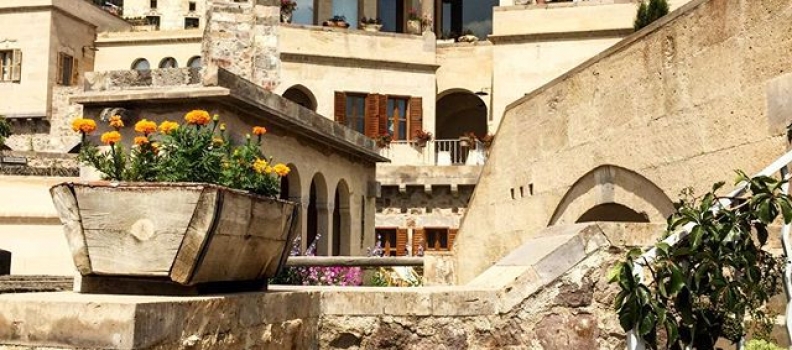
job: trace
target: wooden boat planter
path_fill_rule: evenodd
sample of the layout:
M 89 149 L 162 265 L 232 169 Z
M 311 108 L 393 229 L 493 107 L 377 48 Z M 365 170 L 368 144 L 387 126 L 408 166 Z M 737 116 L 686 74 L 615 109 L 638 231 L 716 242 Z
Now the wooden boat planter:
M 65 183 L 54 186 L 50 191 L 56 208 L 60 216 L 76 267 L 83 279 L 111 281 L 115 278 L 125 281 L 158 282 L 177 287 L 190 287 L 221 284 L 232 285 L 237 281 L 265 287 L 267 278 L 275 276 L 288 257 L 291 245 L 296 235 L 296 204 L 208 184 L 180 183 L 98 183 Z M 129 292 L 129 283 L 104 283 L 101 292 Z

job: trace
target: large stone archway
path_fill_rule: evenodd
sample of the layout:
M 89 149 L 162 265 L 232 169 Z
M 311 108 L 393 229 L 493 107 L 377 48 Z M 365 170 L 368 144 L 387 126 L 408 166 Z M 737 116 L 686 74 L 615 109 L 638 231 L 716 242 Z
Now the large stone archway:
M 328 206 L 328 190 L 325 178 L 322 173 L 316 173 L 313 177 L 309 191 L 309 198 L 307 210 L 307 219 L 306 244 L 310 245 L 318 238 L 316 253 L 318 255 L 328 255 L 329 252 L 327 243 L 329 238 L 328 235 L 329 227 Z
M 663 190 L 642 175 L 628 169 L 613 165 L 602 165 L 590 171 L 575 182 L 566 193 L 555 210 L 547 226 L 590 221 L 622 221 L 645 222 L 663 222 L 673 211 L 673 203 Z
M 488 110 L 484 101 L 474 93 L 467 90 L 459 89 L 453 89 L 444 92 L 438 95 L 436 110 L 436 126 L 435 135 L 437 140 L 450 140 L 457 139 L 465 133 L 472 132 L 481 138 L 487 134 L 487 120 Z

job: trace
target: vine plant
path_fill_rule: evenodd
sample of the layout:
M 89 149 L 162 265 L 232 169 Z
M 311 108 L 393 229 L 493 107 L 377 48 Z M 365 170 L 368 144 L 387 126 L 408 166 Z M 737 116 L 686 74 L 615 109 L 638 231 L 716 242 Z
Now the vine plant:
M 747 183 L 746 194 L 736 199 L 717 195 L 724 183 L 716 183 L 710 192 L 695 198 L 691 190 L 683 191 L 682 199 L 675 205 L 676 213 L 669 217 L 666 237 L 686 225 L 692 224 L 689 234 L 673 246 L 663 242 L 656 243 L 656 259 L 650 263 L 643 259 L 641 249 L 633 249 L 610 271 L 609 280 L 620 285 L 621 291 L 614 300 L 622 328 L 626 331 L 635 330 L 651 349 L 684 349 L 688 347 L 700 350 L 713 349 L 719 337 L 736 343 L 749 329 L 760 337 L 768 335 L 774 320 L 764 307 L 770 298 L 781 291 L 782 261 L 764 250 L 768 241 L 768 226 L 780 218 L 786 223 L 792 222 L 792 200 L 780 190 L 784 182 L 765 176 L 750 178 L 738 170 L 738 182 Z M 636 272 L 633 268 L 635 261 L 642 262 L 646 268 Z M 724 207 L 714 205 L 730 200 L 731 204 Z M 638 274 L 644 274 L 646 282 L 641 284 Z

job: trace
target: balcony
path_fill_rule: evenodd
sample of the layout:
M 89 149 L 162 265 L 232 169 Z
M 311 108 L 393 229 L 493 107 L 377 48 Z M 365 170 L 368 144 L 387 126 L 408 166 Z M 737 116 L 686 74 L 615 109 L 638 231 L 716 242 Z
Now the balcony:
M 457 140 L 433 140 L 426 143 L 422 148 L 414 141 L 392 141 L 388 147 L 380 149 L 380 155 L 390 159 L 393 165 L 430 166 L 480 166 L 484 164 L 487 157 L 487 153 L 483 143 L 477 141 L 471 144 Z

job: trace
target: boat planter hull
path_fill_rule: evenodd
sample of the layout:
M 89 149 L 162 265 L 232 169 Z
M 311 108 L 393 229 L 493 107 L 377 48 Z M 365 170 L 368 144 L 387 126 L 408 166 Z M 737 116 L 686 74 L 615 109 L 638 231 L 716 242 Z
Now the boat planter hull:
M 194 286 L 224 282 L 239 282 L 264 281 L 276 275 L 288 256 L 292 242 L 297 234 L 295 224 L 297 207 L 294 203 L 268 198 L 209 184 L 165 183 L 102 183 L 65 183 L 52 187 L 50 191 L 62 222 L 75 265 L 81 275 L 94 279 L 102 277 L 127 278 L 173 283 L 183 286 Z

